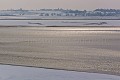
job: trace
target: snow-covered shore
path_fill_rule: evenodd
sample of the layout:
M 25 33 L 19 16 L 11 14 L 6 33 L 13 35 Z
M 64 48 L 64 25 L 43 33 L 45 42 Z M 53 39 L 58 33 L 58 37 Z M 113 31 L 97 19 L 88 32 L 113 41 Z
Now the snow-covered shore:
M 0 80 L 120 80 L 120 76 L 109 75 L 103 74 L 92 73 L 78 72 L 70 71 L 58 70 L 46 69 L 38 68 L 24 67 L 16 66 L 4 65 L 0 65 Z

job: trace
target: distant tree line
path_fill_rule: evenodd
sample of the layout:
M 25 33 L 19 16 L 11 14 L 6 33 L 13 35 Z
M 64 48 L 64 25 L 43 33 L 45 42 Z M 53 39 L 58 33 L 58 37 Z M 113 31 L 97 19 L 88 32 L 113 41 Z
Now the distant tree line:
M 5 10 L 1 10 L 0 12 L 0 16 L 13 15 L 32 15 L 47 16 L 120 16 L 120 9 L 96 9 L 92 11 L 82 10 L 84 11 L 79 10 L 65 9 L 60 8 L 56 9 L 45 9 L 31 10 L 23 10 L 21 7 L 20 9 L 14 10 L 15 9 Z
M 85 11 L 87 10 L 82 11 L 76 10 L 64 10 L 65 13 L 73 13 L 77 15 L 75 16 L 79 15 L 77 16 L 120 16 L 120 10 L 118 9 L 95 9 L 97 10 L 89 11 Z

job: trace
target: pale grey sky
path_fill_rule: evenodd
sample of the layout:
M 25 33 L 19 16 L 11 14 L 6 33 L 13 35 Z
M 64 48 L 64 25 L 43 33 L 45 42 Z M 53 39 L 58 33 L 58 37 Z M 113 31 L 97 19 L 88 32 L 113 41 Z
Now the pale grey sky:
M 10 8 L 15 9 L 21 8 L 26 9 L 34 9 L 49 8 L 58 8 L 73 9 L 77 9 L 82 10 L 86 9 L 89 10 L 99 8 L 113 8 L 120 9 L 120 0 L 0 0 L 0 9 L 12 9 Z

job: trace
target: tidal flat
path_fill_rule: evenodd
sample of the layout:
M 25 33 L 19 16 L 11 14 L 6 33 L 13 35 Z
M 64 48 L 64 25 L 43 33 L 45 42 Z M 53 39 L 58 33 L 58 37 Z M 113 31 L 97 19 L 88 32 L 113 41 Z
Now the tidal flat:
M 62 27 L 15 27 L 0 27 L 0 63 L 3 64 L 17 65 L 22 66 L 26 66 L 44 68 L 53 69 L 68 70 L 72 71 L 89 72 L 94 73 L 92 72 L 99 73 L 112 74 L 116 75 L 120 75 L 120 32 L 120 28 L 119 27 L 115 28 L 78 28 L 70 27 L 66 28 Z

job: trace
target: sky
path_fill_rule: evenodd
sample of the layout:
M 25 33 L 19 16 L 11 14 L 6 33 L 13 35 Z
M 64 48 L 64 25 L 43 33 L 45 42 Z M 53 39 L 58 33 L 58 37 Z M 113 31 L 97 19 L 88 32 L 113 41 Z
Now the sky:
M 38 9 L 49 8 L 53 9 L 54 8 L 61 8 L 68 9 L 72 9 L 85 10 L 83 9 L 89 10 L 93 10 L 97 8 L 109 8 L 116 9 L 120 9 L 120 0 L 0 0 L 0 10 L 7 9 L 16 9 L 20 8 L 27 9 Z

